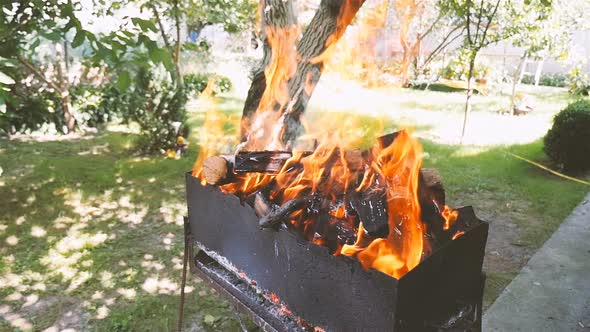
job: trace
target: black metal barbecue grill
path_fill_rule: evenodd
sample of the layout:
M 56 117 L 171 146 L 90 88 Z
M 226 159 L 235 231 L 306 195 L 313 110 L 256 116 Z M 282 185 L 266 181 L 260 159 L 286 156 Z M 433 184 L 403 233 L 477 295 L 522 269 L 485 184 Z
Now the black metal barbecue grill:
M 481 331 L 482 301 L 485 276 L 481 273 L 489 224 L 476 218 L 472 207 L 459 208 L 459 221 L 468 226 L 462 236 L 445 244 L 399 280 L 375 270 L 365 271 L 357 260 L 346 256 L 332 256 L 327 248 L 308 242 L 285 227 L 261 230 L 258 224 L 259 219 L 251 206 L 230 194 L 224 194 L 218 187 L 201 185 L 200 180 L 187 173 L 186 179 L 188 217 L 184 231 L 199 252 L 190 255 L 191 271 L 201 276 L 265 331 L 321 330 L 332 331 L 372 330 L 377 331 Z

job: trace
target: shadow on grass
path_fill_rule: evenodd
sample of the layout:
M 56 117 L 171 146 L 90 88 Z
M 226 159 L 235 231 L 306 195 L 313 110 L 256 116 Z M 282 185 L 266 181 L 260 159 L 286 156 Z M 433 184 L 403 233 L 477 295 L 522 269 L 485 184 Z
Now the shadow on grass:
M 177 320 L 183 243 L 182 218 L 185 213 L 184 172 L 191 169 L 196 153 L 194 146 L 182 160 L 165 160 L 161 156 L 139 157 L 130 155 L 132 135 L 110 133 L 86 140 L 55 142 L 0 142 L 0 164 L 3 170 L 0 180 L 0 255 L 0 329 L 42 330 L 50 327 L 113 331 L 165 331 L 174 329 Z M 189 283 L 186 308 L 187 326 L 215 330 L 238 330 L 239 326 L 229 305 L 212 295 L 209 289 L 200 285 L 200 280 L 193 278 Z

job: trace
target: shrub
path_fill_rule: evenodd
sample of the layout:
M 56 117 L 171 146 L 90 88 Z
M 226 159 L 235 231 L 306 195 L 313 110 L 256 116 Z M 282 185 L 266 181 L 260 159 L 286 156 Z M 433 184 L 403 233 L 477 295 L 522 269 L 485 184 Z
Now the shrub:
M 57 132 L 63 133 L 64 125 L 60 100 L 56 93 L 25 86 L 18 82 L 11 87 L 11 89 L 5 101 L 6 110 L 0 112 L 0 136 L 7 136 L 18 133 L 28 133 L 39 130 L 46 129 Z
M 90 85 L 79 85 L 71 89 L 72 108 L 79 127 L 83 129 L 90 127 L 98 127 L 116 119 L 120 113 L 120 106 L 116 105 L 121 101 L 114 105 L 108 105 L 111 107 L 104 107 L 103 100 L 109 97 L 111 89 L 115 89 L 111 85 L 107 85 L 104 87 L 98 87 Z
M 539 80 L 539 85 L 543 86 L 562 87 L 566 87 L 568 83 L 568 78 L 566 75 L 558 73 L 554 73 L 552 74 L 542 74 Z M 534 76 L 528 75 L 523 77 L 522 82 L 524 84 L 530 84 L 530 85 L 534 84 Z
M 62 102 L 57 93 L 46 90 L 36 84 L 27 85 L 18 82 L 11 87 L 9 98 L 5 98 L 6 106 L 5 112 L 0 111 L 0 136 L 6 136 L 18 133 L 29 133 L 37 131 L 48 133 L 66 133 Z M 105 95 L 104 89 L 90 85 L 77 85 L 70 88 L 71 104 L 71 111 L 76 121 L 77 129 L 85 129 L 99 126 L 113 120 L 117 115 L 118 107 L 100 107 L 102 100 Z
M 469 70 L 469 60 L 468 53 L 464 51 L 460 51 L 457 56 L 450 60 L 448 64 L 440 69 L 440 74 L 441 78 L 452 80 L 466 80 L 468 76 Z M 473 77 L 476 79 L 486 79 L 489 75 L 491 71 L 491 67 L 486 63 L 481 61 L 477 61 L 474 68 Z
M 590 92 L 590 79 L 588 75 L 582 66 L 578 65 L 573 67 L 569 74 L 569 90 L 572 94 L 580 96 L 588 96 Z
M 218 94 L 227 92 L 231 90 L 232 86 L 231 80 L 229 78 L 215 74 L 210 74 L 201 73 L 197 74 L 188 74 L 184 76 L 184 82 L 185 88 L 188 93 L 200 93 L 205 90 L 209 81 L 213 75 L 215 75 L 215 79 L 214 83 L 213 94 Z
M 544 149 L 546 153 L 552 160 L 561 165 L 567 171 L 573 172 L 590 169 L 590 101 L 586 100 L 580 100 L 570 104 L 563 110 L 555 116 L 552 127 L 548 132 L 544 139 Z
M 138 124 L 141 131 L 136 145 L 140 151 L 146 153 L 158 152 L 175 146 L 178 135 L 186 135 L 189 129 L 185 126 L 186 120 L 186 105 L 187 99 L 186 90 L 178 87 L 164 74 L 158 72 L 158 67 L 148 66 L 140 66 L 134 69 L 134 80 L 135 84 L 124 90 L 115 85 L 109 86 L 103 91 L 103 98 L 97 109 L 120 114 L 124 123 L 134 122 Z

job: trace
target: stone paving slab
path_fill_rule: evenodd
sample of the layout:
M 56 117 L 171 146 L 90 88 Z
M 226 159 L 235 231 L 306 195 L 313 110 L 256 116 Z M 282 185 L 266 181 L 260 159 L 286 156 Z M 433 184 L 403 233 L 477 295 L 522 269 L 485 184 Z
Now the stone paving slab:
M 515 279 L 510 283 L 484 315 L 483 320 L 483 331 L 590 331 L 590 192 L 565 220 L 550 238 L 533 256 Z

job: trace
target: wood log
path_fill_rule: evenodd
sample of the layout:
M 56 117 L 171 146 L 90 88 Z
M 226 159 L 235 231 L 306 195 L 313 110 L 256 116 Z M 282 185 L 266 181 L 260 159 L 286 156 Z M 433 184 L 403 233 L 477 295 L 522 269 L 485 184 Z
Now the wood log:
M 271 174 L 279 172 L 288 160 L 292 158 L 292 153 L 283 151 L 242 151 L 234 156 L 226 155 L 212 156 L 205 159 L 203 165 L 203 174 L 208 184 L 215 185 L 225 184 L 235 180 L 235 174 L 246 173 L 267 173 Z M 345 151 L 344 154 L 348 168 L 354 171 L 359 171 L 363 169 L 365 165 L 363 151 L 359 150 Z M 293 171 L 302 165 L 296 163 L 288 171 Z M 303 152 L 304 157 L 312 153 L 310 152 Z
M 273 206 L 270 212 L 259 220 L 259 226 L 263 228 L 267 228 L 288 220 L 289 216 L 296 211 L 304 208 L 308 201 L 309 200 L 307 196 L 302 196 L 288 201 L 280 206 Z
M 240 152 L 235 155 L 235 160 L 233 170 L 236 173 L 263 172 L 268 173 L 274 173 L 280 171 L 286 161 L 292 158 L 292 153 L 288 151 L 257 151 L 255 152 Z
M 359 219 L 367 233 L 375 237 L 386 237 L 389 232 L 389 220 L 387 208 L 387 197 L 384 185 L 377 182 L 370 187 L 370 188 L 359 193 L 352 193 L 350 200 L 350 205 L 357 214 Z
M 354 244 L 357 236 L 357 232 L 353 225 L 349 220 L 335 217 L 325 212 L 322 212 L 317 215 L 316 224 L 314 228 L 313 241 L 314 243 L 328 247 L 331 253 L 333 253 L 343 245 L 346 244 Z
M 354 150 L 345 151 L 344 153 L 344 157 L 346 161 L 348 169 L 349 169 L 353 171 L 359 171 L 363 169 L 366 163 L 365 161 L 366 157 L 366 156 L 362 150 L 358 149 L 354 149 Z
M 204 160 L 202 168 L 203 175 L 206 180 L 208 184 L 215 185 L 220 185 L 229 182 L 228 180 L 232 178 L 233 156 L 210 156 Z
M 438 171 L 438 170 L 431 168 L 423 168 L 419 171 L 423 181 L 422 185 L 428 188 L 428 193 L 431 199 L 435 200 L 440 209 L 444 208 L 446 197 L 442 177 Z
M 244 173 L 275 173 L 279 171 L 287 160 L 289 160 L 292 156 L 291 152 L 271 151 L 264 151 L 252 152 L 244 151 L 234 155 L 229 155 L 211 156 L 206 158 L 203 163 L 203 174 L 208 184 L 215 185 L 219 185 L 231 182 L 235 179 L 235 174 Z
M 258 191 L 255 195 L 254 202 L 254 208 L 255 212 L 259 218 L 261 218 L 269 214 L 273 208 L 272 204 L 268 199 L 265 194 L 261 193 L 263 192 Z

